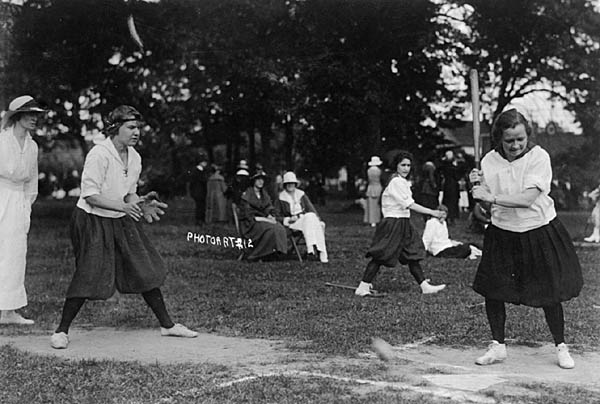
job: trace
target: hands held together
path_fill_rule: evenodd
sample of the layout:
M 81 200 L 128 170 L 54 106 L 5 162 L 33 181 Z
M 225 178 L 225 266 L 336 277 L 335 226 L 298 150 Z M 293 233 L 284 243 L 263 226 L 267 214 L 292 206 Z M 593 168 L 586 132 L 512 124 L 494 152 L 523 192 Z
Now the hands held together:
M 473 169 L 469 174 L 469 181 L 474 185 L 471 191 L 474 199 L 486 202 L 495 203 L 495 196 L 493 195 L 480 185 L 483 177 L 481 170 Z
M 136 202 L 127 202 L 124 204 L 123 211 L 134 220 L 138 222 L 142 216 L 148 223 L 151 223 L 159 221 L 161 216 L 166 212 L 163 209 L 169 208 L 167 204 L 160 201 L 157 192 L 153 191 L 141 197 Z

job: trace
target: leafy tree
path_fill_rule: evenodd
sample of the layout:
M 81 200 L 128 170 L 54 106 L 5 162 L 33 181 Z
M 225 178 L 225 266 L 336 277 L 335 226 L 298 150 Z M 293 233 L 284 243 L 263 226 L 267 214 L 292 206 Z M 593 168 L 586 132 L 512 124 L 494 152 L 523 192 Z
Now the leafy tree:
M 513 100 L 531 93 L 543 91 L 564 101 L 569 109 L 579 112 L 583 123 L 590 102 L 598 103 L 598 78 L 600 74 L 600 16 L 594 9 L 592 3 L 586 0 L 501 0 L 494 1 L 479 0 L 460 0 L 454 2 L 467 10 L 464 22 L 472 34 L 463 36 L 465 49 L 462 60 L 470 67 L 478 69 L 482 82 L 482 87 L 486 89 L 485 102 L 492 106 L 492 118 L 496 116 Z M 539 84 L 546 84 L 547 88 L 540 88 Z

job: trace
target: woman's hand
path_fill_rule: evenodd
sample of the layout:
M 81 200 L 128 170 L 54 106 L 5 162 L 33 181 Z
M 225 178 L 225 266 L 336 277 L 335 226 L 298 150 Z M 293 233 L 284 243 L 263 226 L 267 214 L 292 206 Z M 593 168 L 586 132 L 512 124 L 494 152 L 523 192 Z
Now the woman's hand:
M 135 221 L 139 221 L 143 214 L 142 209 L 139 207 L 137 202 L 129 202 L 125 203 L 124 201 L 122 209 L 123 213 L 124 212 Z
M 432 210 L 431 215 L 432 216 L 436 218 L 441 219 L 445 217 L 445 212 L 440 210 Z
M 474 186 L 472 190 L 472 194 L 474 199 L 482 201 L 487 202 L 493 203 L 495 198 L 494 197 L 494 196 L 483 187 L 481 186 Z
M 482 179 L 483 175 L 482 171 L 475 168 L 469 174 L 469 179 L 470 183 L 475 184 L 480 184 Z

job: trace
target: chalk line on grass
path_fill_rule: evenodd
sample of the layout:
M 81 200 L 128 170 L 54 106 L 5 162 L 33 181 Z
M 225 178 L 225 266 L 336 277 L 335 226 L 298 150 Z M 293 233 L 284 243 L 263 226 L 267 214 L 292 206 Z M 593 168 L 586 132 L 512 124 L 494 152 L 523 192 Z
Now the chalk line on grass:
M 468 402 L 486 404 L 496 403 L 496 400 L 487 396 L 470 392 L 439 387 L 415 386 L 410 384 L 398 382 L 390 382 L 340 376 L 316 372 L 300 371 L 285 371 L 283 372 L 273 372 L 243 377 L 241 378 L 219 384 L 218 387 L 225 388 L 238 384 L 263 378 L 276 377 L 311 377 L 329 379 L 349 383 L 368 385 L 380 388 L 390 388 L 396 390 L 410 391 L 414 393 L 432 395 L 439 398 L 444 398 L 463 403 Z

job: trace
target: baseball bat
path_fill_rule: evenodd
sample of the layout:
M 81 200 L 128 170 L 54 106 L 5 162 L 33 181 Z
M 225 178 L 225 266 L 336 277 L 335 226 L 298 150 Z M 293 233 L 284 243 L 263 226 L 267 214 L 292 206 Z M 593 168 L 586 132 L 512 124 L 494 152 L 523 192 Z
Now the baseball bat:
M 471 98 L 472 104 L 473 126 L 474 154 L 475 163 L 478 170 L 480 167 L 480 102 L 479 88 L 478 77 L 478 73 L 476 69 L 471 69 L 470 72 Z

